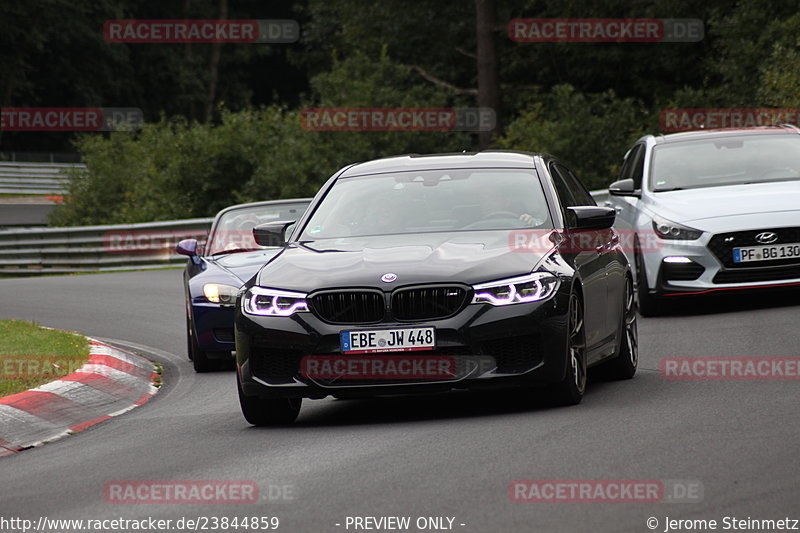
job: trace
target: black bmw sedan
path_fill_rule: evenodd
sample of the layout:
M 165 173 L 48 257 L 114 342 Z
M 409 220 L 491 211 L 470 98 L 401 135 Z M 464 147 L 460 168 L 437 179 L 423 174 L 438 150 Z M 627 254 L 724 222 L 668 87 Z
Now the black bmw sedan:
M 258 225 L 253 230 L 257 243 L 282 247 L 242 289 L 238 295 L 235 328 L 238 391 L 243 415 L 253 425 L 287 424 L 297 418 L 303 398 L 354 397 L 488 387 L 541 387 L 558 404 L 578 404 L 584 395 L 588 367 L 602 364 L 609 376 L 621 379 L 632 378 L 638 366 L 636 308 L 630 269 L 613 228 L 615 210 L 599 206 L 567 166 L 546 154 L 489 151 L 477 153 L 402 156 L 355 164 L 341 169 L 323 186 L 287 238 L 286 229 L 295 221 L 285 220 Z

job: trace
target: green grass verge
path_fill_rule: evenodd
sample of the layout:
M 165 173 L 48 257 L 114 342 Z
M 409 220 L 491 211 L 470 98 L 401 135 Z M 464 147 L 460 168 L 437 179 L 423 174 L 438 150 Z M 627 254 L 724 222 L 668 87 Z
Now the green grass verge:
M 48 197 L 53 197 L 58 196 L 62 197 L 67 196 L 63 194 L 43 193 L 0 193 L 0 198 L 6 199 L 23 198 L 30 198 L 45 199 Z
M 87 339 L 80 335 L 63 331 L 43 328 L 32 322 L 17 320 L 0 320 L 0 397 L 27 390 L 70 374 L 79 368 L 89 359 L 89 345 Z

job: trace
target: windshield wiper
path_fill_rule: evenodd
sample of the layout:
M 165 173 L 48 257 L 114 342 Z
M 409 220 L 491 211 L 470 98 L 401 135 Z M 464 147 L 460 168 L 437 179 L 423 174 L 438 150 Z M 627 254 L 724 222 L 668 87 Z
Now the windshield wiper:
M 742 182 L 744 184 L 755 184 L 773 182 L 791 181 L 800 180 L 800 176 L 791 176 L 789 177 L 777 178 Z

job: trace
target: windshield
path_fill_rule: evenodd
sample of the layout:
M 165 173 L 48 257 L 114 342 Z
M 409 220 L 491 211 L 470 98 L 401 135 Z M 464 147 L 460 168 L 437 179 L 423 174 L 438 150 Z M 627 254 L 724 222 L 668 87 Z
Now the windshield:
M 340 179 L 334 185 L 306 225 L 300 240 L 306 241 L 319 239 L 358 236 L 469 230 L 504 230 L 535 227 L 552 228 L 546 201 L 538 177 L 533 170 L 499 169 L 457 170 L 402 172 Z
M 738 135 L 725 138 L 691 141 L 656 146 L 653 150 L 650 185 L 653 191 L 661 191 L 751 183 L 800 179 L 800 135 Z
M 253 227 L 263 223 L 284 220 L 298 220 L 307 206 L 307 203 L 289 203 L 285 204 L 253 206 L 239 208 L 228 211 L 220 217 L 206 247 L 207 255 L 213 255 L 223 253 L 233 253 L 250 250 L 265 248 L 256 244 L 252 234 Z

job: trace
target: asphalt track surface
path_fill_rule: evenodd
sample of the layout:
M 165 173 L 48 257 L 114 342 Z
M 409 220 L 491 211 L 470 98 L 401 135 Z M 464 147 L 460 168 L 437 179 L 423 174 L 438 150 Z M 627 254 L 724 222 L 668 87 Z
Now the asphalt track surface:
M 180 270 L 0 280 L 0 318 L 25 318 L 49 326 L 78 331 L 132 348 L 165 364 L 165 385 L 152 401 L 131 412 L 64 439 L 0 460 L 0 517 L 95 519 L 200 516 L 278 516 L 282 532 L 345 531 L 346 516 L 455 516 L 454 530 L 466 532 L 535 531 L 543 532 L 648 531 L 646 519 L 656 517 L 663 532 L 665 519 L 800 518 L 798 381 L 670 381 L 658 374 L 659 359 L 669 356 L 800 356 L 800 309 L 798 292 L 707 300 L 688 300 L 671 315 L 640 320 L 640 371 L 631 382 L 592 381 L 581 406 L 554 409 L 536 395 L 489 393 L 340 401 L 329 399 L 305 402 L 297 423 L 289 428 L 259 429 L 249 426 L 240 415 L 232 371 L 196 375 L 185 355 L 183 295 Z M 508 484 L 514 479 L 620 479 L 699 480 L 703 487 L 702 500 L 692 503 L 513 503 L 508 497 Z M 246 505 L 110 504 L 103 497 L 104 483 L 125 480 L 253 480 L 266 492 L 269 485 L 292 485 L 294 499 Z
M 53 204 L 31 204 L 27 203 L 15 204 L 8 202 L 2 202 L 0 205 L 0 227 L 9 227 L 13 229 L 14 226 L 25 226 L 46 225 L 48 217 L 55 207 Z

